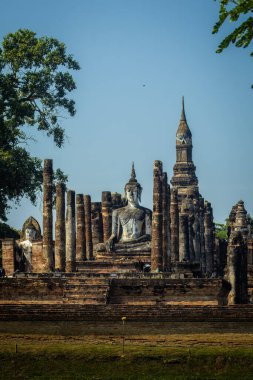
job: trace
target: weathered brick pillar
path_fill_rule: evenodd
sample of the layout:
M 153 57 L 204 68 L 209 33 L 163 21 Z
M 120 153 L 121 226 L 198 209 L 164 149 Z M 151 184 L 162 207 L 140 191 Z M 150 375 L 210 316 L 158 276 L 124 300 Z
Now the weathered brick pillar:
M 43 182 L 43 254 L 47 262 L 46 268 L 46 272 L 53 271 L 54 269 L 54 263 L 53 240 L 53 209 L 52 200 L 53 178 L 53 161 L 50 159 L 44 159 Z
M 84 200 L 85 220 L 85 227 L 86 247 L 86 256 L 88 260 L 92 260 L 93 258 L 93 250 L 92 233 L 91 214 L 91 199 L 90 195 L 84 195 Z
M 61 272 L 65 272 L 66 262 L 66 241 L 65 218 L 65 184 L 61 183 L 57 183 L 56 188 L 56 212 L 55 235 L 55 268 L 60 270 Z
M 165 272 L 170 270 L 170 233 L 169 226 L 170 222 L 169 219 L 170 189 L 169 184 L 168 186 L 167 174 L 168 173 L 164 172 L 161 177 L 162 187 L 162 240 L 163 262 L 163 271 Z
M 32 272 L 35 273 L 44 273 L 47 266 L 47 260 L 45 260 L 45 258 L 42 253 L 43 252 L 43 248 L 42 241 L 36 241 L 32 243 Z
M 66 272 L 74 272 L 76 269 L 76 227 L 75 222 L 76 224 L 75 211 L 75 192 L 71 190 L 70 190 L 68 191 L 67 192 L 67 201 L 66 224 Z
M 247 242 L 247 246 L 248 258 L 248 265 L 253 265 L 253 239 L 251 238 L 249 238 Z
M 171 261 L 174 263 L 179 261 L 179 217 L 178 198 L 178 194 L 177 189 L 173 188 L 171 192 L 170 211 L 170 225 L 171 237 L 170 235 L 171 241 Z
M 189 256 L 189 230 L 188 217 L 186 213 L 182 212 L 180 212 L 179 217 L 179 261 L 181 262 L 185 261 L 189 261 L 190 257 Z
M 111 192 L 107 191 L 103 191 L 105 192 L 102 192 L 102 210 L 103 230 L 103 241 L 105 242 L 110 238 L 112 231 L 112 217 L 111 213 L 112 203 Z
M 190 262 L 195 262 L 195 258 L 194 241 L 194 227 L 193 229 L 195 217 L 194 213 L 194 209 L 193 202 L 191 197 L 187 197 L 188 207 L 188 217 L 189 239 L 189 258 Z
M 230 235 L 234 230 L 234 225 L 236 216 L 237 204 L 233 206 L 229 215 L 228 222 L 228 237 L 229 239 Z
M 193 233 L 194 234 L 193 241 L 194 250 L 195 256 L 195 262 L 196 262 L 200 263 L 201 249 L 200 227 L 200 222 L 199 207 L 199 203 L 198 199 L 194 199 L 193 201 L 194 211 Z
M 76 260 L 79 261 L 85 261 L 86 259 L 86 246 L 85 227 L 85 221 L 84 202 L 84 198 L 82 194 L 77 194 L 76 197 Z
M 213 215 L 211 205 L 209 202 L 205 201 L 204 218 L 204 230 L 205 246 L 206 268 L 206 273 L 210 276 L 214 271 L 214 234 Z
M 234 230 L 237 231 L 241 231 L 243 237 L 246 239 L 248 238 L 248 234 L 249 232 L 248 227 L 247 212 L 244 207 L 244 203 L 241 199 L 237 204 L 235 220 L 234 226 Z
M 91 212 L 92 232 L 92 236 L 93 246 L 96 244 L 104 242 L 103 241 L 103 224 L 102 219 L 101 202 L 92 202 L 91 205 Z
M 226 276 L 231 285 L 231 290 L 228 296 L 228 304 L 244 304 L 248 303 L 248 293 L 247 270 L 247 245 L 241 231 L 233 231 L 230 236 L 228 246 L 228 250 Z
M 200 231 L 200 258 L 201 270 L 203 274 L 206 273 L 206 260 L 205 245 L 204 226 L 204 200 L 201 196 L 199 199 L 199 213 Z
M 122 197 L 120 193 L 114 192 L 115 193 L 111 193 L 111 199 L 112 207 L 114 208 L 118 208 L 123 206 L 121 206 L 122 204 Z
M 152 227 L 152 232 L 151 255 L 151 272 L 159 272 L 163 270 L 163 243 L 162 239 L 163 223 L 162 198 L 162 180 L 161 182 L 162 170 L 163 170 L 161 161 L 156 160 L 154 163 L 153 189 L 153 204 Z
M 2 240 L 2 266 L 5 270 L 7 276 L 12 276 L 15 270 L 15 243 L 14 238 L 6 238 Z

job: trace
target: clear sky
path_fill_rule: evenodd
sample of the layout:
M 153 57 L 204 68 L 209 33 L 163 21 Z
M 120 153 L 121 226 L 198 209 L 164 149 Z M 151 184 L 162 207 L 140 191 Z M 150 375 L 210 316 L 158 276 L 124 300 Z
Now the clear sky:
M 43 158 L 53 158 L 55 168 L 59 167 L 70 176 L 68 187 L 79 193 L 90 194 L 93 201 L 101 200 L 101 192 L 107 190 L 121 192 L 129 178 L 132 160 L 135 162 L 137 177 L 143 188 L 142 204 L 152 209 L 152 182 L 153 160 L 163 160 L 165 170 L 171 178 L 175 161 L 175 136 L 181 112 L 181 98 L 184 94 L 187 120 L 193 136 L 193 156 L 201 195 L 212 203 L 215 221 L 223 222 L 236 202 L 243 198 L 247 210 L 253 215 L 253 175 L 252 171 L 253 115 L 251 82 L 253 84 L 250 50 L 231 47 L 219 55 L 215 53 L 218 44 L 234 25 L 229 24 L 217 35 L 211 35 L 212 28 L 218 17 L 218 2 L 211 0 L 100 0 L 1 0 L 0 25 L 0 38 L 20 28 L 29 28 L 40 36 L 45 35 L 55 37 L 64 42 L 82 67 L 74 76 L 78 88 L 73 95 L 77 110 L 76 116 L 63 122 L 69 139 L 60 151 L 45 137 L 36 134 L 37 142 L 30 146 L 33 154 Z M 40 200 L 36 208 L 32 207 L 28 201 L 24 201 L 17 209 L 10 212 L 9 223 L 19 229 L 27 217 L 32 215 L 41 222 L 42 205 Z

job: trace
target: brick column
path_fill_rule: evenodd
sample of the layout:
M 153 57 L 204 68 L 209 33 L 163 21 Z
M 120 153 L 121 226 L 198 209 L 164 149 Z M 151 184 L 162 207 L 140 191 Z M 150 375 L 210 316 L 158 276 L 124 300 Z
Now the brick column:
M 249 265 L 253 265 L 253 239 L 251 238 L 249 238 L 247 244 L 248 259 L 248 263 Z
M 205 245 L 204 226 L 204 200 L 201 196 L 199 199 L 199 213 L 200 231 L 200 258 L 201 270 L 203 274 L 206 273 L 206 262 Z
M 163 271 L 169 271 L 170 267 L 170 242 L 169 215 L 170 193 L 170 188 L 168 184 L 167 175 L 166 171 L 162 175 L 161 179 L 162 185 L 162 218 L 163 216 L 162 225 L 162 240 L 163 262 Z
M 66 262 L 66 240 L 65 217 L 65 184 L 61 183 L 57 183 L 56 188 L 56 212 L 55 235 L 55 268 L 60 270 L 61 272 L 65 272 Z
M 189 230 L 188 217 L 186 213 L 180 213 L 179 216 L 179 261 L 181 262 L 190 260 L 189 259 Z
M 75 269 L 76 263 L 76 259 L 75 255 L 76 251 L 76 235 L 75 230 L 76 232 L 75 219 L 75 192 L 70 190 L 67 193 L 67 203 L 66 224 L 66 272 L 74 272 L 76 268 Z
M 211 205 L 209 202 L 205 201 L 204 218 L 204 229 L 205 245 L 206 267 L 206 273 L 210 276 L 214 271 L 214 234 L 213 217 Z
M 194 229 L 193 227 L 194 223 L 194 218 L 195 220 L 194 214 L 190 213 L 188 216 L 188 220 L 189 236 L 189 254 L 190 260 L 191 262 L 195 262 L 195 258 L 194 241 Z
M 110 238 L 112 231 L 112 217 L 111 213 L 112 203 L 111 192 L 107 191 L 103 191 L 105 192 L 102 192 L 102 210 L 103 230 L 103 241 L 105 242 Z
M 77 194 L 76 197 L 76 259 L 79 261 L 85 261 L 86 259 L 86 248 L 85 229 L 85 225 L 84 204 L 84 199 L 82 194 Z
M 54 264 L 53 241 L 53 222 L 52 199 L 53 177 L 53 161 L 50 159 L 44 159 L 43 182 L 43 254 L 47 262 L 46 268 L 46 272 L 53 271 L 54 269 Z
M 193 229 L 194 235 L 193 242 L 195 257 L 195 261 L 199 263 L 200 263 L 201 249 L 200 227 L 199 205 L 199 201 L 198 199 L 194 199 L 193 201 L 194 209 L 194 216 Z
M 151 272 L 159 272 L 163 270 L 163 244 L 162 240 L 163 222 L 162 199 L 162 184 L 161 179 L 163 167 L 162 169 L 162 162 L 156 160 L 154 163 L 153 186 L 153 204 L 152 227 L 152 232 L 151 255 Z
M 247 245 L 241 231 L 233 231 L 230 236 L 228 245 L 227 268 L 227 278 L 231 285 L 231 290 L 228 297 L 228 301 L 229 305 L 238 304 L 244 304 L 248 303 L 248 292 L 247 269 Z
M 15 243 L 14 238 L 6 238 L 2 240 L 2 266 L 5 270 L 7 276 L 12 276 L 15 270 Z
M 88 261 L 93 259 L 93 250 L 92 233 L 91 214 L 91 199 L 90 195 L 84 195 L 84 201 L 85 221 L 85 227 L 86 247 L 86 253 Z
M 117 208 L 122 207 L 122 197 L 120 193 L 114 192 L 115 193 L 111 193 L 111 196 L 112 208 Z
M 171 261 L 174 263 L 179 261 L 179 217 L 178 198 L 178 194 L 177 189 L 173 188 L 172 189 L 171 193 L 170 210 L 170 221 L 171 241 Z
M 91 212 L 92 232 L 92 237 L 93 245 L 104 242 L 103 241 L 103 224 L 102 219 L 101 202 L 92 202 L 91 205 Z
M 35 273 L 44 273 L 47 266 L 47 262 L 45 259 L 45 258 L 42 253 L 43 252 L 43 248 L 42 241 L 34 241 L 32 244 L 32 272 Z

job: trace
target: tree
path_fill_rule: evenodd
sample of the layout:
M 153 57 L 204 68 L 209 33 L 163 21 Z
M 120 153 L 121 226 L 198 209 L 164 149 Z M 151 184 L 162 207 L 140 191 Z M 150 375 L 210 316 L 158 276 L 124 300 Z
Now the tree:
M 227 219 L 226 224 L 216 223 L 215 224 L 215 233 L 216 237 L 220 238 L 218 239 L 223 239 L 227 240 L 228 238 L 228 221 Z
M 47 37 L 37 37 L 33 31 L 22 29 L 14 33 L 10 33 L 3 39 L 2 50 L 0 47 L 0 219 L 6 221 L 6 213 L 8 206 L 8 201 L 13 200 L 17 202 L 24 196 L 28 197 L 34 204 L 37 193 L 41 189 L 42 179 L 42 164 L 40 158 L 31 156 L 28 149 L 29 136 L 27 130 L 33 128 L 45 132 L 47 136 L 52 137 L 57 147 L 62 147 L 64 143 L 65 133 L 60 124 L 61 118 L 68 115 L 75 116 L 75 104 L 73 100 L 68 98 L 68 94 L 76 88 L 74 80 L 69 70 L 80 70 L 78 62 L 71 55 L 67 55 L 65 45 L 56 39 Z M 54 175 L 62 180 L 67 179 L 59 169 Z
M 241 47 L 245 48 L 248 47 L 252 40 L 253 36 L 253 19 L 251 16 L 247 17 L 246 15 L 252 14 L 253 10 L 253 0 L 220 0 L 219 18 L 218 22 L 214 25 L 212 33 L 214 34 L 218 32 L 226 20 L 228 20 L 231 22 L 237 22 L 241 16 L 245 15 L 245 20 L 240 23 L 228 36 L 223 39 L 221 43 L 220 43 L 216 52 L 221 53 L 225 49 L 232 43 L 237 47 Z M 251 52 L 251 56 L 253 57 L 253 52 Z

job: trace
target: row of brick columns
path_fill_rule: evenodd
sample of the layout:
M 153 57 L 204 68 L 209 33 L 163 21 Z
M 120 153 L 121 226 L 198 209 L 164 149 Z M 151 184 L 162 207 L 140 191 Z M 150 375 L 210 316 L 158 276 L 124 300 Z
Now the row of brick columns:
M 77 194 L 71 190 L 67 191 L 67 203 L 65 206 L 65 185 L 61 183 L 56 184 L 56 212 L 55 235 L 55 248 L 53 244 L 53 169 L 52 160 L 44 160 L 43 183 L 43 254 L 45 261 L 45 271 L 49 272 L 55 269 L 62 271 L 72 272 L 76 270 L 76 260 L 81 261 L 93 259 L 92 233 L 91 220 L 91 199 L 89 195 Z
M 70 190 L 67 193 L 67 205 L 65 206 L 65 189 L 63 184 L 56 184 L 56 213 L 55 236 L 55 263 L 54 254 L 52 226 L 53 221 L 52 212 L 52 201 L 53 175 L 52 160 L 45 160 L 44 166 L 43 195 L 43 253 L 46 264 L 46 271 L 52 271 L 55 267 L 61 271 L 76 271 L 76 260 L 81 261 L 93 259 L 93 238 L 105 241 L 111 236 L 111 213 L 116 204 L 120 203 L 121 199 L 107 191 L 102 193 L 102 203 L 98 215 L 96 223 L 98 231 L 94 230 L 92 235 L 92 223 L 91 216 L 96 204 L 92 207 L 90 196 L 79 194 L 75 196 L 75 192 Z M 154 173 L 152 233 L 151 268 L 152 272 L 169 271 L 172 263 L 187 260 L 193 261 L 197 259 L 201 261 L 202 268 L 205 272 L 212 273 L 214 265 L 213 260 L 213 223 L 212 210 L 210 204 L 206 202 L 201 205 L 202 198 L 199 198 L 199 207 L 203 209 L 198 218 L 192 218 L 188 210 L 179 205 L 177 189 L 170 190 L 167 178 L 167 173 L 163 172 L 163 166 L 161 161 L 154 161 Z M 196 224 L 200 234 L 196 235 Z M 201 247 L 197 251 L 195 247 Z M 65 218 L 65 207 L 66 213 L 66 221 Z

